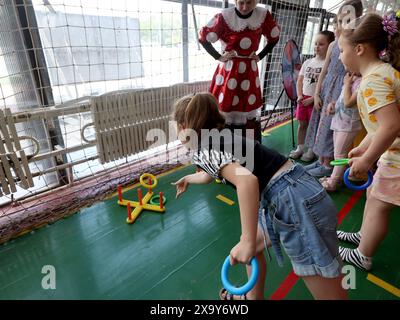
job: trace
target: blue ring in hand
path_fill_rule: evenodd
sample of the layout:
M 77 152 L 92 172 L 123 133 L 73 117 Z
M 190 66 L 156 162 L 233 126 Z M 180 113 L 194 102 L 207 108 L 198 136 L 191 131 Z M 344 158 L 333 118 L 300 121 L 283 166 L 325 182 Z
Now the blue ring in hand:
M 349 168 L 345 171 L 343 179 L 346 186 L 350 189 L 356 191 L 361 191 L 367 189 L 371 184 L 373 180 L 373 175 L 371 171 L 368 171 L 368 178 L 367 182 L 362 185 L 358 186 L 351 183 L 348 178 L 350 173 L 350 168 Z
M 251 260 L 252 272 L 250 276 L 250 278 L 246 284 L 240 287 L 235 287 L 229 282 L 228 277 L 228 272 L 230 265 L 230 256 L 228 256 L 225 260 L 222 267 L 221 272 L 221 278 L 223 286 L 229 293 L 236 295 L 243 295 L 250 291 L 253 288 L 257 281 L 259 270 L 257 259 L 254 256 Z

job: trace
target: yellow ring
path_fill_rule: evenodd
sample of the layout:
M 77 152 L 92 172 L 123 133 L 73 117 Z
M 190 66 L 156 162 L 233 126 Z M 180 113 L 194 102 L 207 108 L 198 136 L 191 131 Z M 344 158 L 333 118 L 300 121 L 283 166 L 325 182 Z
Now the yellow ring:
M 145 173 L 140 176 L 140 184 L 144 187 L 148 189 L 153 188 L 155 188 L 158 182 L 155 176 L 149 173 Z M 145 177 L 146 178 L 151 178 L 154 184 L 150 185 L 144 182 Z

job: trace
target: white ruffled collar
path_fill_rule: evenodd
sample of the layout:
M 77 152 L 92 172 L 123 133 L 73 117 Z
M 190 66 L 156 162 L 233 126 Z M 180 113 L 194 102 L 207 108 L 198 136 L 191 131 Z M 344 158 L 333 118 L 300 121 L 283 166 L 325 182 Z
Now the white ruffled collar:
M 231 7 L 226 9 L 223 9 L 221 13 L 225 21 L 231 30 L 237 32 L 242 31 L 247 28 L 254 30 L 258 29 L 264 21 L 268 10 L 261 7 L 257 7 L 253 10 L 252 15 L 248 18 L 243 19 L 238 16 L 235 11 L 235 7 Z

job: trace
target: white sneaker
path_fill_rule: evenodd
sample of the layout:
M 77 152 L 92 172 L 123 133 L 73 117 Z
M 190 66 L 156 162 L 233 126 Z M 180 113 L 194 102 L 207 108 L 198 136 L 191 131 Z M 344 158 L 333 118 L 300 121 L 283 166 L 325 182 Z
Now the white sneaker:
M 316 156 L 311 149 L 307 149 L 309 150 L 301 156 L 300 160 L 305 162 L 309 162 L 315 159 L 316 157 Z
M 292 150 L 289 154 L 289 157 L 293 159 L 298 159 L 303 155 L 303 151 L 298 149 L 294 149 L 296 150 Z
M 316 160 L 316 161 L 312 163 L 305 166 L 304 167 L 306 171 L 320 167 L 322 165 L 319 160 Z

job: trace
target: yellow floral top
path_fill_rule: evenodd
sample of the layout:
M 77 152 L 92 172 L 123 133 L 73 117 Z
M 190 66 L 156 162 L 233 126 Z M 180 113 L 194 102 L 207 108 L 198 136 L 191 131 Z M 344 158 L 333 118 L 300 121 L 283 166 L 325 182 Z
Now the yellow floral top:
M 364 75 L 358 92 L 357 102 L 360 116 L 367 131 L 372 138 L 379 126 L 376 118 L 374 112 L 379 109 L 395 102 L 400 110 L 400 72 L 395 69 L 389 64 L 385 63 L 378 66 L 372 69 L 369 74 Z M 400 133 L 389 149 L 380 157 L 380 161 L 393 167 L 400 168 Z

